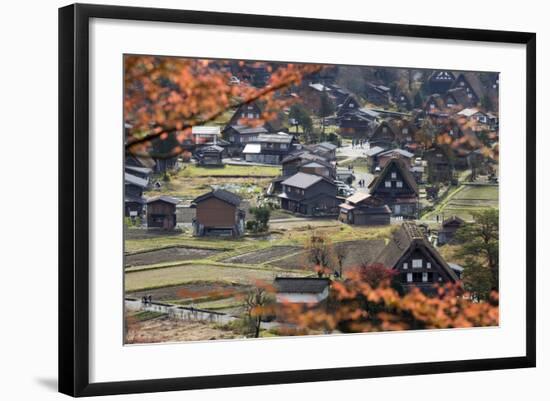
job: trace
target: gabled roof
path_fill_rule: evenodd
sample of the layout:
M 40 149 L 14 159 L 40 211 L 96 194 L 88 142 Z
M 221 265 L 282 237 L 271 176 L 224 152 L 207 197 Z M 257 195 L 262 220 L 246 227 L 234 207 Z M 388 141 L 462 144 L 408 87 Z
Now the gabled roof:
M 200 148 L 201 153 L 202 152 L 217 152 L 219 153 L 224 151 L 223 147 L 216 145 L 211 145 Z
M 385 181 L 387 173 L 388 175 L 390 170 L 394 164 L 399 171 L 403 179 L 414 192 L 418 195 L 419 191 L 414 177 L 407 166 L 404 160 L 400 157 L 393 157 L 385 166 L 381 173 L 373 180 L 369 186 L 370 192 L 371 194 L 376 191 L 379 186 Z
M 276 277 L 274 282 L 277 292 L 282 293 L 310 293 L 314 294 L 321 293 L 330 285 L 330 279 L 326 278 L 310 278 L 288 277 Z
M 256 139 L 252 142 L 259 143 L 287 143 L 287 144 L 291 143 L 294 137 L 294 136 L 286 133 L 280 132 L 278 133 L 273 133 L 269 134 L 265 133 L 260 133 Z
M 124 176 L 125 178 L 125 184 L 131 184 L 143 188 L 147 187 L 148 183 L 148 180 L 140 177 L 135 176 L 125 172 Z
M 437 70 L 432 73 L 428 79 L 431 81 L 454 81 L 456 77 L 455 76 L 451 71 Z
M 253 127 L 245 125 L 230 125 L 229 127 L 235 130 L 237 133 L 242 134 L 257 134 L 266 133 L 269 131 L 264 127 L 266 126 L 261 126 Z
M 396 155 L 396 154 L 406 158 L 411 158 L 415 155 L 403 149 L 398 148 L 394 148 L 383 152 L 378 155 L 379 156 Z
M 326 161 L 323 157 L 312 153 L 308 150 L 304 150 L 304 151 L 297 152 L 289 155 L 283 159 L 281 163 L 284 164 L 295 160 L 322 161 Z
M 283 181 L 281 185 L 286 185 L 298 188 L 305 189 L 310 187 L 320 181 L 323 180 L 329 181 L 327 179 L 321 176 L 317 175 L 304 173 L 303 172 L 299 172 Z
M 241 204 L 241 198 L 237 195 L 233 193 L 223 189 L 216 189 L 208 193 L 202 195 L 196 198 L 192 201 L 193 205 L 203 201 L 211 198 L 215 198 L 223 201 L 237 207 Z
M 444 227 L 452 223 L 454 223 L 460 225 L 464 224 L 465 222 L 464 220 L 457 216 L 454 215 L 446 219 L 442 222 L 442 226 Z
M 219 126 L 193 126 L 192 129 L 192 135 L 204 134 L 215 135 L 221 135 L 221 130 Z
M 376 146 L 367 150 L 365 153 L 367 156 L 371 156 L 371 157 L 376 155 L 384 151 L 384 148 L 377 146 Z
M 424 248 L 438 263 L 454 282 L 459 280 L 456 274 L 438 252 L 430 243 L 416 224 L 410 222 L 406 222 L 401 225 L 400 229 L 395 232 L 391 240 L 376 258 L 376 262 L 380 263 L 389 268 L 395 268 L 397 263 L 404 257 L 412 247 L 419 248 Z
M 337 149 L 337 145 L 334 144 L 330 142 L 323 142 L 318 144 L 314 145 L 317 147 L 318 147 L 331 151 Z
M 479 112 L 480 112 L 479 109 L 475 108 L 465 108 L 457 113 L 457 115 L 465 116 L 466 117 L 470 117 L 474 115 Z
M 177 204 L 179 203 L 179 200 L 175 198 L 169 196 L 161 195 L 162 196 L 158 196 L 147 199 L 147 204 L 154 203 L 152 202 L 160 201 L 176 205 Z
M 356 204 L 361 202 L 367 199 L 372 196 L 368 193 L 364 192 L 359 192 L 359 191 L 354 194 L 346 198 L 346 202 L 353 203 L 351 204 Z
M 472 104 L 473 101 L 468 97 L 468 93 L 467 92 L 464 88 L 460 87 L 456 87 L 447 91 L 447 96 L 451 96 L 455 101 L 457 105 L 467 106 L 471 104 Z

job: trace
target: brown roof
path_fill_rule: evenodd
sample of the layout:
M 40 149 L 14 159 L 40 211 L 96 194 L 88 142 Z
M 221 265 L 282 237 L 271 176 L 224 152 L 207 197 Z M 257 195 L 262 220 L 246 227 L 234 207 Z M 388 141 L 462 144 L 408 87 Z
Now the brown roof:
M 416 224 L 410 222 L 406 222 L 401 225 L 400 229 L 395 232 L 391 240 L 377 257 L 376 262 L 380 263 L 389 268 L 395 268 L 397 264 L 409 251 L 419 247 L 424 248 L 438 263 L 446 272 L 452 281 L 458 281 L 459 279 L 449 265 L 429 242 L 420 229 Z
M 418 195 L 419 191 L 414 177 L 407 166 L 404 160 L 399 156 L 391 158 L 382 171 L 379 176 L 374 179 L 369 186 L 370 192 L 372 194 L 384 180 L 390 169 L 392 165 L 396 165 L 402 176 L 404 180 L 414 192 Z

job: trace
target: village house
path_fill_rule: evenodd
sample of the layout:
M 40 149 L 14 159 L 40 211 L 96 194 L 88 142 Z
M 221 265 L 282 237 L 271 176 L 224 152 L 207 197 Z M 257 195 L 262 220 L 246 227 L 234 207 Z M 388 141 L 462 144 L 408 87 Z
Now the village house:
M 390 225 L 391 209 L 380 200 L 364 192 L 356 192 L 356 193 L 347 198 L 345 202 L 339 205 L 340 208 L 339 221 L 349 224 L 364 225 Z
M 390 160 L 396 157 L 400 157 L 404 160 L 409 170 L 412 165 L 412 161 L 414 154 L 403 149 L 397 148 L 386 150 L 381 152 L 377 154 L 378 166 L 382 170 Z
M 338 85 L 334 84 L 330 84 L 326 86 L 331 89 L 331 95 L 334 100 L 335 105 L 337 106 L 337 110 L 341 109 L 340 108 L 348 97 L 350 96 L 350 92 L 347 90 Z
M 224 236 L 239 237 L 244 234 L 245 211 L 241 209 L 241 199 L 238 195 L 222 189 L 217 189 L 202 195 L 193 200 L 191 207 L 196 209 L 195 217 L 192 222 L 193 228 L 193 234 L 196 236 Z
M 429 93 L 436 94 L 443 94 L 447 92 L 451 87 L 456 78 L 454 74 L 450 71 L 437 70 L 432 73 L 428 79 L 428 85 Z
M 337 112 L 337 116 L 339 117 L 344 115 L 348 113 L 354 113 L 358 111 L 361 107 L 360 103 L 357 100 L 353 95 L 348 95 L 341 104 L 338 105 Z
M 390 241 L 376 258 L 376 262 L 381 264 L 398 272 L 401 283 L 406 291 L 414 287 L 418 287 L 424 292 L 430 294 L 435 291 L 434 284 L 458 283 L 459 279 L 454 271 L 427 239 L 422 231 L 418 226 L 411 222 L 404 222 L 401 226 L 394 234 Z
M 454 169 L 452 162 L 452 152 L 447 145 L 436 145 L 435 146 L 425 151 L 423 156 L 428 165 L 427 174 L 427 180 L 431 183 L 444 183 L 452 181 Z
M 408 94 L 401 90 L 397 90 L 394 97 L 394 101 L 398 108 L 404 110 L 411 110 L 413 104 Z
M 282 173 L 283 177 L 288 177 L 295 174 L 300 171 L 311 174 L 315 174 L 334 179 L 336 177 L 334 165 L 323 157 L 308 151 L 302 151 L 290 155 L 282 160 Z
M 464 220 L 457 216 L 451 216 L 443 221 L 441 229 L 438 232 L 438 236 L 437 238 L 438 242 L 438 246 L 440 246 L 452 242 L 456 233 L 456 231 L 460 228 L 465 224 Z
M 173 230 L 176 225 L 176 206 L 179 202 L 179 200 L 172 197 L 162 195 L 147 199 L 147 225 L 148 229 L 154 229 Z
M 305 215 L 332 214 L 336 214 L 340 201 L 337 197 L 337 188 L 335 184 L 332 180 L 322 176 L 299 172 L 281 182 L 282 188 L 282 193 L 278 195 L 281 202 L 281 208 L 288 211 Z
M 386 151 L 385 150 L 385 149 L 379 146 L 371 146 L 370 148 L 365 151 L 365 153 L 367 160 L 367 166 L 370 172 L 374 173 L 376 168 L 378 167 L 378 155 Z
M 301 304 L 316 305 L 320 304 L 328 298 L 331 280 L 327 278 L 314 278 L 310 277 L 306 278 L 296 277 L 276 277 L 274 281 L 274 286 L 276 290 L 276 302 L 279 304 L 288 304 L 286 303 Z
M 256 141 L 260 134 L 267 134 L 268 130 L 265 126 L 261 126 L 233 125 L 227 125 L 222 132 L 229 143 L 228 152 L 234 155 L 240 155 L 247 143 L 252 143 Z
M 195 157 L 199 166 L 223 166 L 222 156 L 223 157 L 224 148 L 215 144 L 210 146 L 206 146 L 199 148 L 197 152 L 195 153 Z
M 371 103 L 384 106 L 389 104 L 390 100 L 390 88 L 382 85 L 377 85 L 370 83 L 366 83 L 365 88 L 364 88 L 367 100 Z
M 337 167 L 336 170 L 336 180 L 341 181 L 348 184 L 349 185 L 351 185 L 355 179 L 355 175 L 353 170 L 347 167 Z
M 125 216 L 134 219 L 142 216 L 143 212 L 143 207 L 145 203 L 143 196 L 143 191 L 148 187 L 148 179 L 131 174 L 125 171 L 124 180 L 125 188 L 124 192 L 125 202 Z
M 369 191 L 371 195 L 379 199 L 390 207 L 393 216 L 401 216 L 405 218 L 417 218 L 418 210 L 418 188 L 415 180 L 406 162 L 400 157 L 393 157 L 385 166 L 381 173 L 373 180 L 369 186 Z
M 148 179 L 152 172 L 153 171 L 149 168 L 145 167 L 140 167 L 128 165 L 125 165 L 125 172 L 126 172 L 137 177 L 144 179 Z
M 376 128 L 369 141 L 370 147 L 381 147 L 385 149 L 395 147 L 399 147 L 403 141 L 400 128 L 396 120 L 389 119 L 381 122 Z
M 363 138 L 365 139 L 371 135 L 376 125 L 377 113 L 369 109 L 360 109 L 354 112 L 347 112 L 337 117 L 337 122 L 339 129 L 339 133 L 342 137 L 349 138 Z
M 336 151 L 338 147 L 334 144 L 330 142 L 317 143 L 319 144 L 307 145 L 303 147 L 308 150 L 312 153 L 321 157 L 328 161 L 336 161 Z
M 451 87 L 451 89 L 458 88 L 463 88 L 466 92 L 466 96 L 471 101 L 470 105 L 475 105 L 479 102 L 483 92 L 482 85 L 476 77 L 475 74 L 468 74 L 468 79 L 464 73 L 460 73 L 456 78 Z M 469 105 L 463 105 L 466 107 Z
M 221 138 L 221 130 L 219 126 L 193 126 L 191 134 L 192 136 L 192 140 L 193 144 L 197 145 L 208 144 L 216 144 Z
M 442 95 L 438 94 L 432 94 L 425 100 L 423 110 L 427 115 L 434 114 L 444 113 L 446 111 L 447 107 L 445 100 Z
M 242 154 L 246 161 L 259 163 L 272 164 L 280 164 L 283 159 L 289 154 L 296 149 L 295 146 L 296 140 L 294 136 L 290 134 L 279 132 L 280 133 L 266 134 L 262 133 L 255 138 L 250 140 L 243 149 Z

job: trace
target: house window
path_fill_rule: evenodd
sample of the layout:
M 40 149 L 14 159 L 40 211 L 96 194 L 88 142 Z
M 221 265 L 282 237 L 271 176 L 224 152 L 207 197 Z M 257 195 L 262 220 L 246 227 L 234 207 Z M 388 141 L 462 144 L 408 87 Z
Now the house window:
M 403 264 L 403 269 L 408 269 L 408 263 L 406 262 L 404 263 Z
M 349 106 L 349 108 L 354 108 L 354 103 L 350 103 Z
M 286 149 L 287 148 L 287 144 L 281 144 L 280 147 L 282 149 Z
M 460 84 L 460 86 L 464 86 L 465 85 L 464 81 L 461 81 Z
M 413 281 L 413 273 L 407 273 L 407 282 L 410 283 Z
M 385 187 L 387 188 L 391 188 L 391 181 L 385 181 Z
M 396 172 L 392 172 L 391 174 L 391 178 L 394 179 L 396 178 Z
M 422 282 L 428 282 L 428 274 L 427 272 L 423 272 L 422 275 Z
M 253 119 L 254 118 L 254 114 L 252 113 L 248 113 L 248 117 L 249 119 Z
M 468 98 L 472 98 L 472 94 L 470 93 L 468 93 Z
M 431 262 L 427 262 L 427 266 L 425 266 L 429 269 L 431 269 Z
M 402 188 L 403 186 L 403 185 L 402 181 L 397 181 L 396 184 L 397 188 Z
M 241 115 L 242 118 L 246 118 L 246 113 L 243 112 Z
M 412 262 L 412 267 L 415 268 L 422 268 L 422 261 L 423 263 L 422 259 L 413 259 Z
M 408 128 L 403 128 L 402 132 L 404 135 L 408 134 Z
M 387 127 L 383 127 L 382 131 L 383 133 L 387 133 Z

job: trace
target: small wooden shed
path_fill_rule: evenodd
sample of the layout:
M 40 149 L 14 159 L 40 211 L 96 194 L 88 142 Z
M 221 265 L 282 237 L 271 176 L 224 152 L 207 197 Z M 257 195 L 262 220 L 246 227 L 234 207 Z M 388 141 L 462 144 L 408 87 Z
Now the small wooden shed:
M 176 206 L 179 202 L 179 200 L 172 197 L 161 195 L 147 200 L 147 227 L 150 229 L 154 229 L 173 230 L 176 225 Z

